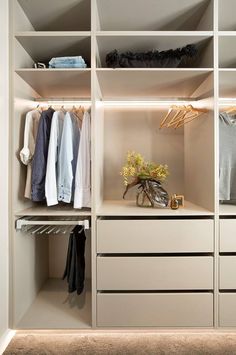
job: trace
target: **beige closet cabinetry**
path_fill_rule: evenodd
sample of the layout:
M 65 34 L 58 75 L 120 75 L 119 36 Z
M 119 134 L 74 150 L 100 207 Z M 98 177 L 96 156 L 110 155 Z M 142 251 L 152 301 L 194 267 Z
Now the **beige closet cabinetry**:
M 235 1 L 215 0 L 43 0 L 10 0 L 11 113 L 10 118 L 10 196 L 11 216 L 10 229 L 11 268 L 10 283 L 11 287 L 10 308 L 11 327 L 15 329 L 41 329 L 50 328 L 75 329 L 111 327 L 205 327 L 236 326 L 234 311 L 236 300 L 236 284 L 234 276 L 236 245 L 234 236 L 236 209 L 234 205 L 219 205 L 218 182 L 219 168 L 218 99 L 234 97 L 236 90 L 236 58 L 233 50 L 236 36 Z M 19 161 L 19 153 L 23 146 L 25 114 L 42 102 L 59 107 L 67 102 L 78 105 L 86 100 L 91 107 L 91 209 L 76 210 L 71 204 L 47 207 L 45 203 L 38 204 L 24 198 L 26 167 Z M 61 279 L 65 263 L 69 234 L 35 236 L 15 228 L 16 220 L 23 217 L 36 219 L 71 218 L 89 218 L 91 228 L 86 241 L 86 276 L 85 291 L 80 297 L 68 297 L 67 286 Z M 178 210 L 142 208 L 135 206 L 136 191 L 132 188 L 123 201 L 124 186 L 120 174 L 127 150 L 141 153 L 146 160 L 168 165 L 170 174 L 164 186 L 170 195 L 176 193 L 185 195 L 185 205 Z M 120 52 L 176 49 L 193 43 L 199 51 L 196 57 L 181 62 L 178 68 L 107 68 L 106 55 L 115 48 Z M 207 113 L 179 129 L 158 129 L 170 105 L 181 102 L 206 109 Z M 52 57 L 82 55 L 88 64 L 87 68 L 34 69 L 34 62 L 48 62 Z
M 220 240 L 219 273 L 219 287 L 220 291 L 219 298 L 219 320 L 220 326 L 227 327 L 236 327 L 236 314 L 235 310 L 236 304 L 236 258 L 235 254 L 236 252 L 236 220 L 231 218 L 224 218 L 219 221 L 220 227 L 219 229 L 220 233 Z

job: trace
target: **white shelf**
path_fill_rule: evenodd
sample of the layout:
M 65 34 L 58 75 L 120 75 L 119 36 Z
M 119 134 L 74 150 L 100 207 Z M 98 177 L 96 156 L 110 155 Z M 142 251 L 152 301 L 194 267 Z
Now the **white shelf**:
M 15 72 L 36 91 L 40 97 L 57 98 L 65 97 L 73 98 L 91 98 L 91 69 L 24 69 L 19 69 Z
M 221 216 L 226 215 L 236 216 L 236 205 L 228 204 L 220 204 L 219 207 L 219 213 Z
M 144 69 L 97 69 L 97 75 L 103 99 L 125 98 L 128 100 L 133 98 L 146 100 L 158 98 L 179 97 L 190 97 L 199 86 L 211 75 L 212 69 L 201 70 L 199 69 L 188 69 L 186 70 L 176 69 L 168 69 L 164 70 L 160 69 L 152 69 L 148 70 Z
M 128 2 L 125 0 L 98 0 L 97 3 L 99 23 L 102 30 L 147 30 L 176 30 L 187 31 L 200 30 L 211 30 L 213 27 L 213 10 L 212 3 L 207 1 L 193 0 L 183 0 L 179 1 L 165 0 L 129 0 Z
M 90 1 L 76 0 L 39 0 L 41 1 L 35 0 L 18 0 L 18 1 L 27 17 L 35 30 L 38 31 L 89 31 L 91 27 L 91 14 Z
M 67 216 L 89 216 L 91 215 L 91 211 L 90 209 L 86 209 L 78 210 L 80 209 L 75 209 L 70 205 L 56 205 L 58 206 L 53 206 L 49 207 L 45 206 L 33 206 L 33 207 L 21 210 L 22 211 L 15 212 L 15 216 Z
M 24 329 L 30 328 L 31 329 L 86 329 L 91 327 L 91 292 L 86 290 L 79 296 L 75 293 L 71 295 L 68 294 L 66 281 L 58 279 L 49 279 L 44 285 L 36 297 L 36 298 L 26 313 L 17 325 L 17 328 Z
M 35 62 L 44 62 L 46 65 L 52 57 L 67 56 L 75 56 L 81 55 L 89 66 L 91 59 L 91 43 L 90 32 L 78 32 L 74 33 L 69 32 L 68 34 L 65 32 L 17 32 L 15 37 Z
M 182 35 L 176 36 L 168 35 L 170 36 L 141 35 L 143 36 L 131 34 L 133 35 L 107 35 L 97 36 L 97 41 L 99 56 L 99 60 L 101 63 L 101 67 L 106 67 L 105 59 L 107 54 L 115 49 L 121 52 L 131 51 L 136 52 L 149 51 L 155 49 L 161 51 L 180 48 L 190 44 L 194 44 L 198 50 L 198 54 L 192 59 L 186 59 L 181 66 L 202 67 L 213 67 L 213 41 L 211 36 L 188 36 Z
M 95 35 L 98 37 L 103 36 L 151 36 L 155 36 L 159 37 L 164 36 L 178 37 L 182 36 L 187 37 L 197 37 L 201 36 L 206 37 L 210 37 L 214 35 L 214 31 L 187 31 L 189 32 L 183 31 L 96 31 Z
M 108 200 L 104 201 L 100 208 L 98 209 L 97 214 L 99 216 L 171 216 L 175 217 L 192 216 L 210 216 L 214 215 L 214 213 L 200 206 L 194 204 L 188 201 L 185 201 L 185 207 L 177 210 L 173 210 L 169 208 L 154 208 L 136 207 L 135 201 L 115 200 Z

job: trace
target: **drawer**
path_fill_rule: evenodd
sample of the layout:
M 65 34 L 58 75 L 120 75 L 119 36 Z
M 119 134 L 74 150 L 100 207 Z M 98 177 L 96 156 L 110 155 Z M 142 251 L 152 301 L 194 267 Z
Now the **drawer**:
M 97 289 L 100 290 L 205 290 L 203 289 L 211 290 L 213 287 L 213 257 L 97 257 Z
M 97 253 L 154 253 L 189 252 L 213 252 L 213 220 L 195 220 L 190 220 L 97 220 Z
M 236 219 L 221 219 L 219 223 L 220 223 L 220 252 L 236 252 Z
M 236 293 L 220 293 L 219 296 L 219 324 L 220 326 L 231 327 L 235 327 L 236 325 Z
M 137 326 L 181 327 L 213 327 L 213 295 L 210 293 L 170 293 L 172 294 L 164 293 L 141 293 L 137 294 L 133 293 L 121 294 L 97 293 L 97 325 L 102 327 Z
M 219 270 L 220 282 L 219 288 L 222 289 L 236 289 L 236 256 L 220 256 L 220 266 Z

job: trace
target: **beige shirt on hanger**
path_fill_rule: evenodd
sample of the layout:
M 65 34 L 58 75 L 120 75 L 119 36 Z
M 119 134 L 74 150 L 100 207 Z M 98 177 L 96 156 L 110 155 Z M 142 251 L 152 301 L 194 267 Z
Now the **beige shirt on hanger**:
M 25 122 L 24 139 L 24 146 L 20 153 L 20 158 L 23 164 L 27 165 L 27 173 L 25 191 L 24 197 L 31 199 L 31 190 L 32 168 L 32 160 L 34 155 L 36 139 L 37 135 L 39 121 L 41 116 L 41 111 L 37 109 L 36 109 L 27 113 Z

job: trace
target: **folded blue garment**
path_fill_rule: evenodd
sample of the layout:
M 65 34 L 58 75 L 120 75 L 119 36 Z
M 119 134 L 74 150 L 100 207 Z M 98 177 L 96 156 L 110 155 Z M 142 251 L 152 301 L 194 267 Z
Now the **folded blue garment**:
M 49 64 L 49 68 L 86 68 L 87 66 L 87 64 L 79 63 L 72 63 L 74 64 L 66 63 L 56 63 L 58 64 L 50 65 Z
M 62 65 L 67 65 L 68 67 L 74 65 L 83 65 L 83 67 L 85 67 L 87 66 L 84 60 L 81 56 L 76 56 L 72 57 L 60 57 L 52 58 L 49 63 L 49 67 L 58 67 Z

